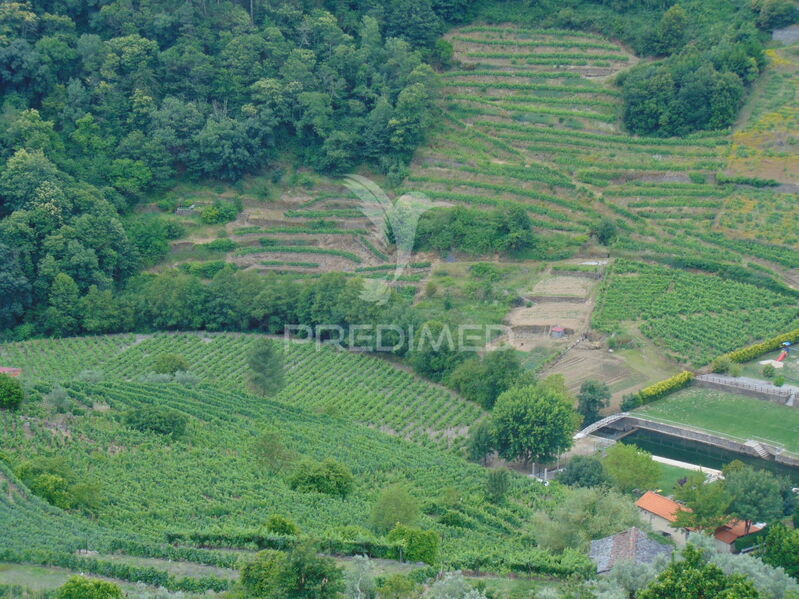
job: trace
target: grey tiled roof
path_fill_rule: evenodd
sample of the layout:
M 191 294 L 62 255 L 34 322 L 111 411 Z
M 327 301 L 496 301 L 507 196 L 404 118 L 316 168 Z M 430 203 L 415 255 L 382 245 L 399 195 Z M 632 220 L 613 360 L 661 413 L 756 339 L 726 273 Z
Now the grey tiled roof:
M 591 542 L 590 557 L 597 565 L 597 573 L 609 572 L 618 561 L 632 561 L 636 563 L 648 563 L 652 561 L 659 555 L 665 553 L 671 553 L 672 547 L 658 542 L 649 538 L 645 532 L 635 527 L 623 532 Z

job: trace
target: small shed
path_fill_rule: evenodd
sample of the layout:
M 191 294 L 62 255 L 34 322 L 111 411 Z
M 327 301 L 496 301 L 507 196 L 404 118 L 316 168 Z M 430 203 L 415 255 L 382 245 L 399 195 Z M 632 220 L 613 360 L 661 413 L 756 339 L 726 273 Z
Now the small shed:
M 4 367 L 0 366 L 0 374 L 15 378 L 20 377 L 23 371 L 19 368 L 9 367 Z
M 566 328 L 557 325 L 550 328 L 550 336 L 553 338 L 563 338 L 566 334 Z
M 660 543 L 652 539 L 643 531 L 635 526 L 618 534 L 592 541 L 590 548 L 590 558 L 597 564 L 597 573 L 601 574 L 609 571 L 618 563 L 624 561 L 632 562 L 636 564 L 649 564 L 662 554 L 670 555 L 673 549 L 669 544 Z

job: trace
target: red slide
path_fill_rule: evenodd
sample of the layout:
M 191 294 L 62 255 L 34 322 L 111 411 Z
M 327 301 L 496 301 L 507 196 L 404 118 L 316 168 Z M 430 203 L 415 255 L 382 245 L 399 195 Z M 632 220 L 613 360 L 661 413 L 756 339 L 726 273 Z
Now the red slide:
M 782 362 L 787 357 L 788 353 L 788 352 L 783 350 L 779 357 L 775 360 L 778 362 Z

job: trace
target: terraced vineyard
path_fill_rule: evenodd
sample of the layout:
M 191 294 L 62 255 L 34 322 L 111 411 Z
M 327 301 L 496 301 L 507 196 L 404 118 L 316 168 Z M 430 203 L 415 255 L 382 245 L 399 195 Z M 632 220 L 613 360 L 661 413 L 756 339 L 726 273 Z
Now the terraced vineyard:
M 444 389 L 426 382 L 379 359 L 318 346 L 312 343 L 291 343 L 286 346 L 286 386 L 275 399 L 283 403 L 350 419 L 424 444 L 459 447 L 464 441 L 470 425 L 482 417 L 480 408 Z M 254 335 L 159 334 L 151 336 L 128 335 L 29 341 L 4 345 L 0 354 L 3 364 L 22 368 L 26 378 L 35 381 L 54 382 L 73 379 L 88 370 L 99 371 L 100 377 L 109 380 L 133 380 L 151 371 L 155 358 L 162 353 L 179 353 L 187 359 L 193 372 L 204 382 L 235 391 L 246 391 L 247 352 L 258 337 Z
M 593 326 L 612 333 L 623 321 L 641 321 L 641 332 L 671 353 L 679 361 L 687 361 L 698 366 L 706 364 L 717 356 L 779 331 L 790 330 L 798 323 L 799 305 L 795 296 L 768 290 L 756 286 L 685 271 L 623 260 L 619 260 L 614 265 L 608 278 L 604 283 L 604 291 L 593 317 Z
M 406 188 L 420 189 L 437 200 L 484 206 L 524 206 L 534 218 L 535 226 L 543 236 L 558 237 L 574 247 L 584 241 L 591 225 L 604 215 L 613 218 L 624 233 L 616 246 L 620 252 L 703 256 L 710 259 L 745 264 L 753 257 L 773 263 L 776 269 L 799 259 L 799 254 L 781 246 L 789 241 L 766 236 L 741 244 L 736 239 L 710 233 L 737 185 L 717 175 L 726 168 L 731 141 L 726 132 L 699 133 L 685 138 L 646 138 L 626 136 L 618 127 L 622 106 L 619 89 L 612 84 L 613 77 L 638 61 L 623 48 L 597 36 L 569 31 L 523 29 L 510 27 L 474 26 L 459 29 L 450 35 L 460 67 L 443 74 L 444 124 L 430 145 L 420 150 Z
M 238 554 L 165 545 L 166 533 L 175 531 L 230 532 L 259 530 L 270 513 L 284 513 L 312 535 L 336 537 L 336 527 L 366 523 L 373 502 L 384 487 L 398 481 L 409 484 L 426 506 L 421 524 L 442 534 L 442 559 L 455 567 L 501 543 L 504 554 L 525 552 L 518 533 L 540 488 L 526 477 L 515 477 L 512 503 L 487 509 L 481 500 L 486 470 L 449 453 L 423 447 L 348 422 L 319 415 L 245 393 L 204 385 L 193 389 L 175 383 L 145 384 L 115 381 L 98 384 L 64 383 L 71 401 L 79 407 L 63 418 L 48 412 L 34 399 L 25 411 L 4 419 L 3 454 L 16 463 L 39 456 L 58 456 L 66 460 L 79 479 L 100 485 L 102 499 L 92 520 L 63 512 L 29 494 L 0 460 L 0 527 L 4 532 L 0 561 L 48 564 L 181 590 L 226 589 L 229 581 L 217 578 L 181 580 L 157 568 L 130 568 L 115 557 L 116 566 L 102 556 L 113 552 L 235 568 Z M 279 431 L 289 450 L 313 459 L 334 458 L 351 468 L 358 483 L 347 499 L 291 490 L 284 474 L 271 472 L 253 454 L 253 442 L 265 431 Z M 150 405 L 165 406 L 183 413 L 189 420 L 187 432 L 178 439 L 165 439 L 157 434 L 126 428 L 120 415 L 128 409 Z M 455 489 L 460 498 L 456 506 L 441 502 L 445 491 Z

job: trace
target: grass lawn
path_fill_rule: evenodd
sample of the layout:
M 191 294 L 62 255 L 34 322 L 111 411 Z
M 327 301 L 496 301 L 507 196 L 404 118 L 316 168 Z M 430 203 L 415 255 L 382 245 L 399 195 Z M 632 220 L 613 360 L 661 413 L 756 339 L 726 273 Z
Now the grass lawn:
M 671 493 L 679 480 L 689 476 L 694 473 L 689 470 L 661 463 L 660 465 L 661 473 L 658 483 L 658 487 L 660 491 L 667 495 Z
M 744 440 L 754 438 L 770 441 L 794 453 L 799 453 L 799 409 L 784 406 L 763 400 L 708 389 L 689 388 L 635 411 L 650 418 L 667 420 L 716 432 Z
M 795 385 L 799 386 L 799 351 L 792 351 L 784 362 L 785 366 L 781 369 L 777 370 L 776 374 L 784 377 L 787 384 Z M 759 364 L 760 361 L 769 360 L 775 360 L 780 355 L 781 351 L 775 351 L 764 355 L 753 361 L 743 364 L 742 375 L 763 380 L 768 382 L 772 382 L 762 375 L 763 366 Z

